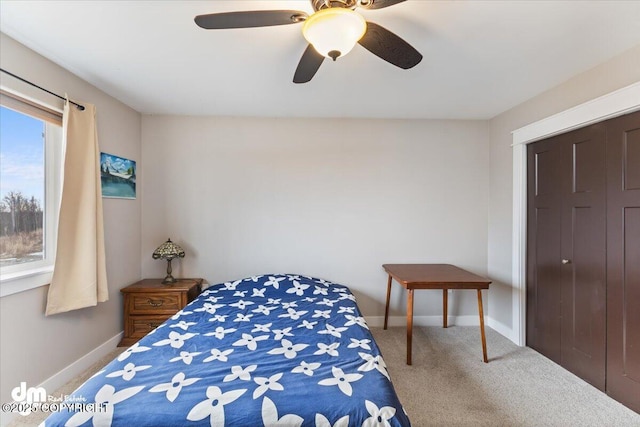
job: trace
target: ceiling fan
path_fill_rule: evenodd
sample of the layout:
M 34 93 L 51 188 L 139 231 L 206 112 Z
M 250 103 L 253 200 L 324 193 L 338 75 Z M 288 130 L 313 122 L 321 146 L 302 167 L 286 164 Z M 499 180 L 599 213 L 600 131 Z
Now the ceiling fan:
M 339 57 L 346 55 L 357 43 L 385 61 L 403 69 L 412 68 L 422 60 L 422 55 L 414 48 L 400 37 L 379 25 L 365 20 L 355 9 L 360 8 L 370 10 L 386 8 L 407 0 L 310 0 L 315 13 L 309 15 L 303 11 L 287 10 L 267 10 L 218 13 L 195 16 L 194 21 L 200 27 L 206 29 L 223 29 L 260 27 L 303 23 L 302 34 L 309 43 L 300 60 L 293 79 L 293 83 L 306 83 L 313 78 L 325 58 L 330 58 L 334 61 Z

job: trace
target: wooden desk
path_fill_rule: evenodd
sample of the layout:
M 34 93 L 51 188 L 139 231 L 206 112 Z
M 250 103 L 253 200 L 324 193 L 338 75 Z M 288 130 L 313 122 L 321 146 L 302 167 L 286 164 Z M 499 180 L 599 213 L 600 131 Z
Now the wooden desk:
M 414 289 L 443 289 L 443 328 L 447 327 L 448 289 L 477 289 L 477 294 L 481 336 L 484 362 L 488 363 L 482 303 L 482 289 L 489 289 L 490 280 L 449 264 L 384 264 L 383 267 L 389 276 L 388 281 L 384 325 L 385 330 L 387 327 L 392 279 L 394 279 L 408 291 L 407 306 L 407 364 L 411 365 Z

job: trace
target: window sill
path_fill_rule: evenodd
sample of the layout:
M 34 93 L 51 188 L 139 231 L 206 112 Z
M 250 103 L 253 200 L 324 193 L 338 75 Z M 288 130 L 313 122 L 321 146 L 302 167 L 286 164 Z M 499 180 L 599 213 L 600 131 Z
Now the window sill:
M 47 266 L 19 272 L 8 274 L 3 274 L 0 278 L 0 298 L 3 297 L 32 289 L 49 284 L 51 280 L 53 272 L 53 265 Z

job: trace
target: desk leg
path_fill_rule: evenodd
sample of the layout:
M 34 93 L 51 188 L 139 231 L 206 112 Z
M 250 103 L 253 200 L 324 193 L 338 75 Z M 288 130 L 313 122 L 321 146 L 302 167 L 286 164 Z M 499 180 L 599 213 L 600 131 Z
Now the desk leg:
M 443 328 L 447 328 L 448 324 L 448 291 L 447 289 L 443 289 Z
M 392 278 L 389 274 L 387 288 L 386 304 L 385 311 L 384 324 L 384 328 L 386 331 L 388 324 L 388 319 L 390 300 L 392 282 Z
M 487 351 L 484 324 L 482 297 L 481 289 L 477 289 L 478 301 L 478 305 L 480 325 L 481 337 L 483 353 L 483 362 L 488 363 Z
M 412 339 L 413 317 L 413 305 L 414 289 L 408 289 L 407 310 L 407 365 L 412 365 Z

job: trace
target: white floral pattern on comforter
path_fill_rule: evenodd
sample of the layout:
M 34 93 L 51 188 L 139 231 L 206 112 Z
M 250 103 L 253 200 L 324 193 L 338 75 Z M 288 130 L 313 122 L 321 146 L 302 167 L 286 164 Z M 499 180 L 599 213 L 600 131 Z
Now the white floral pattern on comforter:
M 410 426 L 409 421 L 395 393 L 383 359 L 351 292 L 344 286 L 305 276 L 276 274 L 253 277 L 212 286 L 186 307 L 127 350 L 74 392 L 70 399 L 100 404 L 104 410 L 93 412 L 70 412 L 66 410 L 53 414 L 45 421 L 44 426 L 235 426 L 306 426 L 310 427 L 369 426 Z

